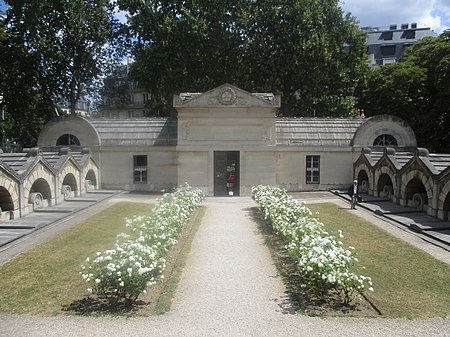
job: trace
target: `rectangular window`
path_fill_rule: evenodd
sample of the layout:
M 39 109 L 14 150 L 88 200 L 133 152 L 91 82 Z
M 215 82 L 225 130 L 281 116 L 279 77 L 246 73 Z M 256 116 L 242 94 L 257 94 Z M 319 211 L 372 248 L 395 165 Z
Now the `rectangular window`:
M 413 30 L 405 30 L 402 34 L 401 38 L 406 39 L 415 39 L 415 32 L 417 31 Z
M 393 32 L 391 31 L 385 31 L 381 33 L 380 40 L 393 40 Z
M 319 184 L 320 180 L 320 156 L 312 155 L 310 156 L 306 156 L 306 183 L 309 184 Z
M 147 183 L 147 156 L 145 155 L 134 155 L 133 158 L 134 166 L 133 171 L 133 182 L 136 183 Z
M 394 45 L 384 45 L 386 46 L 381 46 L 381 54 L 384 55 L 395 55 L 396 51 L 396 46 Z

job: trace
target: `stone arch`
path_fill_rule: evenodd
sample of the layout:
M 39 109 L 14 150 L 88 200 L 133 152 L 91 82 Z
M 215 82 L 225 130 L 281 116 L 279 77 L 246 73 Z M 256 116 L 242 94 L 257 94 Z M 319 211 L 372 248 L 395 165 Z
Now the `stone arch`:
M 5 211 L 13 211 L 15 207 L 14 206 L 14 202 L 12 197 L 10 193 L 5 187 L 1 186 L 0 187 L 0 208 L 2 212 Z
M 90 169 L 86 174 L 85 180 L 86 184 L 86 190 L 96 189 L 98 185 L 97 178 L 97 176 L 94 170 L 92 169 Z
M 55 182 L 56 178 L 50 169 L 41 162 L 38 162 L 31 172 L 27 176 L 23 184 L 24 188 L 24 192 L 23 196 L 24 200 L 24 206 L 29 205 L 27 204 L 32 203 L 29 199 L 31 193 L 41 193 L 41 198 L 45 201 L 45 205 L 51 205 L 55 196 L 56 196 L 55 189 Z M 44 192 L 42 194 L 41 190 Z
M 382 135 L 389 135 L 396 139 L 399 148 L 400 147 L 412 148 L 417 146 L 417 141 L 414 132 L 408 124 L 403 120 L 395 116 L 389 115 L 381 115 L 369 118 L 366 122 L 359 127 L 354 136 L 352 142 L 352 146 L 365 146 L 372 147 L 376 138 Z
M 71 135 L 77 138 L 79 142 L 82 146 L 96 146 L 100 145 L 100 138 L 98 132 L 88 120 L 82 117 L 75 115 L 64 115 L 51 120 L 43 128 L 39 135 L 38 142 L 38 146 L 43 147 L 53 147 L 57 145 L 58 139 L 67 135 Z
M 65 199 L 66 198 L 75 196 L 79 196 L 80 185 L 79 181 L 80 171 L 71 160 L 67 160 L 64 167 L 61 171 L 59 175 L 59 180 L 61 183 L 61 193 Z
M 33 210 L 43 207 L 47 206 L 51 203 L 52 197 L 51 188 L 48 182 L 43 178 L 37 178 L 33 183 L 30 189 L 28 197 L 28 204 L 32 204 Z
M 0 169 L 0 203 L 1 211 L 4 212 L 9 211 L 10 213 L 9 219 L 14 218 L 15 211 L 19 209 L 19 183 L 9 175 L 4 173 Z
M 76 178 L 73 173 L 69 173 L 64 176 L 64 178 L 62 182 L 62 187 L 61 194 L 63 194 L 64 198 L 66 198 L 74 196 L 78 190 L 78 183 Z
M 446 199 L 445 199 L 442 210 L 443 210 L 444 214 L 444 220 L 448 220 L 449 219 L 450 209 L 450 192 L 448 193 L 447 194 Z
M 92 158 L 89 158 L 89 159 L 86 164 L 83 168 L 84 184 L 84 188 L 86 191 L 98 189 L 100 184 L 100 172 L 99 168 L 95 162 Z
M 373 183 L 372 180 L 371 176 L 367 173 L 371 172 L 365 163 L 363 163 L 359 165 L 355 171 L 357 181 L 358 179 L 359 189 L 360 193 L 368 193 Z
M 401 188 L 401 198 L 405 201 L 407 206 L 410 206 L 424 210 L 424 206 L 431 205 L 432 196 L 433 192 L 432 184 L 423 172 L 417 170 L 413 170 L 408 173 L 401 176 L 402 181 Z
M 372 174 L 368 174 L 373 171 L 368 167 L 366 163 L 359 163 L 355 168 L 355 178 L 359 180 L 358 181 L 361 185 L 362 180 L 361 179 L 362 176 L 364 178 L 362 179 L 367 179 L 367 187 L 369 191 L 370 189 L 370 187 L 373 186 L 373 181 Z
M 441 190 L 438 200 L 438 210 L 442 211 L 443 213 L 443 218 L 444 220 L 448 220 L 450 216 L 450 180 L 447 180 L 445 184 Z
M 394 195 L 394 184 L 389 174 L 386 173 L 382 173 L 379 177 L 377 183 L 377 191 L 379 196 L 385 198 L 392 199 Z
M 381 165 L 375 172 L 375 181 L 374 190 L 376 190 L 378 196 L 390 199 L 393 199 L 395 196 L 395 192 L 397 187 L 396 184 L 395 173 L 390 166 L 386 165 Z
M 8 190 L 4 187 L 0 185 L 0 219 L 5 220 L 9 220 L 14 219 L 14 213 L 15 207 L 13 199 L 11 195 Z

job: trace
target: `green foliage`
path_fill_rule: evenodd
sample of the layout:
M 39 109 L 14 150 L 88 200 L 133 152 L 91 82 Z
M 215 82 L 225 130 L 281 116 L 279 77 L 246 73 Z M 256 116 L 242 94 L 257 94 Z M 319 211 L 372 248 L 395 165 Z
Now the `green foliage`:
M 364 38 L 351 16 L 344 17 L 337 0 L 319 2 L 308 0 L 253 1 L 247 0 L 231 1 L 221 0 L 195 1 L 143 1 L 119 0 L 119 6 L 130 13 L 130 30 L 136 35 L 135 60 L 131 75 L 152 92 L 151 107 L 154 115 L 167 115 L 171 113 L 172 95 L 184 91 L 206 91 L 225 82 L 231 83 L 249 91 L 271 91 L 282 96 L 282 115 L 348 115 L 354 106 L 352 98 L 362 79 L 366 68 Z
M 0 70 L 2 77 L 0 92 L 3 97 L 4 109 L 12 123 L 4 130 L 8 138 L 16 140 L 24 146 L 28 146 L 34 143 L 41 125 L 57 113 L 56 102 L 64 99 L 70 102 L 71 112 L 74 113 L 77 100 L 86 93 L 107 66 L 117 56 L 115 34 L 120 27 L 113 17 L 113 7 L 108 0 L 93 1 L 83 0 L 64 1 L 58 0 L 36 0 L 30 1 L 8 0 L 9 7 L 2 25 L 6 35 L 1 44 L 2 57 L 0 61 Z M 17 131 L 24 126 L 25 119 L 38 126 L 23 132 Z
M 438 37 L 426 37 L 407 49 L 400 62 L 378 68 L 372 72 L 368 78 L 367 85 L 361 100 L 361 107 L 365 109 L 367 115 L 392 114 L 400 117 L 407 121 L 415 132 L 418 140 L 418 145 L 436 152 L 450 152 L 450 107 L 448 103 L 450 99 L 450 29 Z
M 364 38 L 351 16 L 343 17 L 342 11 L 338 6 L 338 1 L 325 1 L 321 2 L 305 0 L 299 1 L 276 1 L 252 2 L 247 29 L 248 42 L 244 58 L 244 68 L 250 72 L 248 77 L 252 80 L 251 89 L 271 91 L 282 95 L 282 115 L 287 116 L 309 115 L 314 116 L 335 115 L 346 115 L 350 113 L 348 102 L 353 95 L 365 67 L 365 57 Z

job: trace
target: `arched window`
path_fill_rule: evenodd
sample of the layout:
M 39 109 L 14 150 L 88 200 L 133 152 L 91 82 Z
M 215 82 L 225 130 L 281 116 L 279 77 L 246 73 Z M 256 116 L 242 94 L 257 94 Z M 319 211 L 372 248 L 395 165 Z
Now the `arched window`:
M 373 145 L 376 146 L 394 146 L 394 147 L 398 146 L 398 143 L 396 139 L 392 135 L 386 134 L 384 134 L 379 136 L 374 140 Z
M 61 136 L 57 139 L 56 146 L 80 146 L 80 142 L 78 138 L 75 136 L 71 134 L 65 134 Z

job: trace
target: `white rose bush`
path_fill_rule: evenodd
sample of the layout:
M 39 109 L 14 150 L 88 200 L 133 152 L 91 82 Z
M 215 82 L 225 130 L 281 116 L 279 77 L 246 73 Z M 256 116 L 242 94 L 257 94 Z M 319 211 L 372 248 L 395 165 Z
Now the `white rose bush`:
M 177 188 L 174 192 L 165 194 L 157 200 L 150 216 L 136 216 L 130 219 L 125 219 L 125 225 L 131 229 L 131 234 L 119 234 L 116 241 L 114 248 L 101 252 L 97 252 L 94 257 L 88 257 L 81 267 L 81 276 L 89 285 L 88 291 L 113 304 L 120 302 L 127 304 L 133 304 L 140 294 L 146 293 L 147 288 L 155 284 L 162 278 L 168 252 L 172 246 L 178 243 L 177 239 L 185 227 L 193 213 L 206 196 L 200 189 L 193 189 L 186 184 Z
M 358 275 L 350 271 L 351 267 L 358 261 L 353 247 L 345 248 L 341 240 L 343 236 L 340 230 L 337 237 L 327 232 L 323 223 L 318 219 L 312 216 L 312 212 L 303 204 L 294 199 L 283 189 L 276 187 L 260 185 L 252 188 L 252 197 L 258 204 L 265 220 L 270 222 L 275 234 L 280 237 L 302 276 L 304 282 L 302 286 L 311 290 L 321 298 L 325 298 L 332 293 L 337 294 L 344 305 L 348 305 L 353 299 L 356 291 L 361 293 L 367 290 L 373 291 L 371 278 L 362 275 Z

